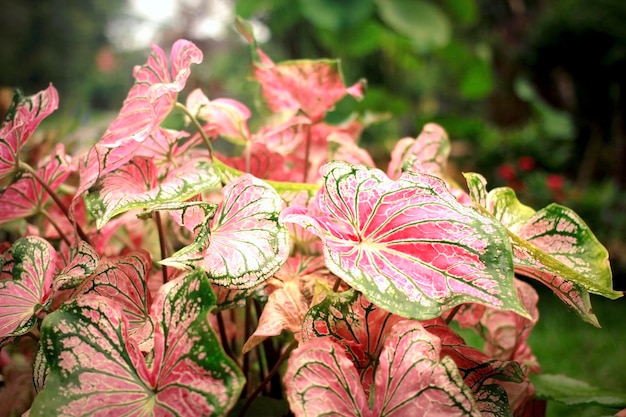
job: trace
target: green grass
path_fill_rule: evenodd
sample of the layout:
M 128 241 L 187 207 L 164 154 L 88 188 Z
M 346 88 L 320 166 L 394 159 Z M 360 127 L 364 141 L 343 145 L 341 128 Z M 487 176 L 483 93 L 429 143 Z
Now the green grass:
M 626 302 L 624 298 L 613 301 L 600 297 L 592 296 L 593 309 L 603 328 L 598 329 L 584 322 L 564 305 L 549 290 L 535 284 L 540 296 L 539 304 L 540 318 L 531 335 L 529 342 L 542 367 L 543 373 L 557 374 L 561 373 L 566 375 L 612 391 L 626 392 Z M 548 417 L 588 417 L 607 416 L 615 414 L 615 410 L 593 406 L 585 407 L 570 407 L 554 402 L 549 402 L 547 412 Z

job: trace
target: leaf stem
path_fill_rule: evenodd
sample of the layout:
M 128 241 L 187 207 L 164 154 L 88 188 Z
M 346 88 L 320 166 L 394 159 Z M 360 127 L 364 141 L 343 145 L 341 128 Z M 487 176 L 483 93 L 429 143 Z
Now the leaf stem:
M 165 237 L 165 233 L 163 227 L 163 223 L 159 211 L 153 211 L 153 218 L 157 227 L 161 257 L 162 260 L 167 258 L 168 254 Z M 168 273 L 166 265 L 161 265 L 162 270 L 163 282 L 164 284 L 168 282 Z
M 463 304 L 459 304 L 452 309 L 448 315 L 445 320 L 446 324 L 448 324 L 449 325 L 452 320 L 459 311 L 461 308 Z
M 213 161 L 214 157 L 213 147 L 211 142 L 198 120 L 182 103 L 176 101 L 175 107 L 181 110 L 185 115 L 189 117 L 192 123 L 202 138 L 209 152 L 209 156 Z
M 22 161 L 19 161 L 19 168 L 25 171 L 31 175 L 44 189 L 50 196 L 60 209 L 68 220 L 74 227 L 80 238 L 90 245 L 93 246 L 89 238 L 77 222 L 72 220 L 68 210 L 55 192 L 39 175 L 35 169 L 28 164 Z
M 216 316 L 218 324 L 219 332 L 222 343 L 223 348 L 225 353 L 232 359 L 237 363 L 239 363 L 234 356 L 227 337 L 224 320 L 221 311 L 216 313 Z
M 310 159 L 311 139 L 311 125 L 304 125 L 305 135 L 305 143 L 306 147 L 305 148 L 304 167 L 303 178 L 303 183 L 307 183 L 308 179 L 308 173 L 310 166 L 309 157 Z
M 243 417 L 246 413 L 249 408 L 252 404 L 254 400 L 263 389 L 265 385 L 269 382 L 278 371 L 280 367 L 285 360 L 291 352 L 298 344 L 297 340 L 294 339 L 287 347 L 278 360 L 274 366 L 265 378 L 257 387 L 251 395 L 246 401 L 244 405 L 238 415 L 238 417 Z
M 58 224 L 50 214 L 49 212 L 42 208 L 39 211 L 50 223 L 52 225 L 59 235 L 68 246 L 71 247 L 72 245 L 70 241 Z

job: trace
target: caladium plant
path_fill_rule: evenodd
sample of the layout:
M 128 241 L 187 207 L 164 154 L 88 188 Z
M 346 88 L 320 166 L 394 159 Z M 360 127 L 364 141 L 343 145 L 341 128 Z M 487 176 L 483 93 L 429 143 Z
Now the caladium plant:
M 337 60 L 299 60 L 275 63 L 257 44 L 249 25 L 237 19 L 237 27 L 252 47 L 253 76 L 259 81 L 268 117 L 248 127 L 253 111 L 235 99 L 206 97 L 200 89 L 190 93 L 185 104 L 177 101 L 194 64 L 202 61 L 202 53 L 193 43 L 181 39 L 172 46 L 169 60 L 157 45 L 145 64 L 135 68 L 136 82 L 110 127 L 85 155 L 68 155 L 62 144 L 31 168 L 20 151 L 40 122 L 57 108 L 58 96 L 53 86 L 27 98 L 18 94 L 0 130 L 0 224 L 10 238 L 0 244 L 0 362 L 6 392 L 29 391 L 5 403 L 12 414 L 57 415 L 254 416 L 275 407 L 275 415 L 317 416 L 480 415 L 497 417 L 542 415 L 542 401 L 529 377 L 542 371 L 526 340 L 538 318 L 537 294 L 522 276 L 546 285 L 584 320 L 598 327 L 589 293 L 616 299 L 607 252 L 579 216 L 564 206 L 552 205 L 537 211 L 519 202 L 511 188 L 488 189 L 480 174 L 467 174 L 467 189 L 444 176 L 451 143 L 443 127 L 429 123 L 416 138 L 401 138 L 392 152 L 386 173 L 376 168 L 372 156 L 357 143 L 365 125 L 357 114 L 338 124 L 329 124 L 324 117 L 343 96 L 363 97 L 364 83 L 345 86 Z M 473 329 L 485 341 L 482 349 L 470 346 L 454 329 Z M 187 121 L 176 129 L 160 126 L 172 111 L 184 112 Z M 214 152 L 213 143 L 228 140 L 235 153 Z M 626 407 L 619 399 L 609 406 Z

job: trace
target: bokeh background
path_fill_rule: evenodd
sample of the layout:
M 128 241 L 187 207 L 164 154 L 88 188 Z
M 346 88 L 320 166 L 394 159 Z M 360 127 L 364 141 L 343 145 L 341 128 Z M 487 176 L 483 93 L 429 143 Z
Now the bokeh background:
M 340 58 L 347 84 L 366 78 L 368 87 L 365 99 L 359 102 L 347 97 L 328 118 L 337 122 L 355 110 L 375 121 L 365 131 L 361 142 L 383 167 L 397 139 L 417 135 L 426 122 L 437 122 L 447 130 L 452 141 L 451 171 L 480 171 L 492 186 L 513 186 L 522 202 L 538 209 L 555 200 L 577 211 L 609 250 L 617 289 L 626 290 L 626 0 L 81 0 L 0 0 L 0 114 L 7 110 L 15 86 L 32 95 L 52 82 L 60 92 L 61 108 L 42 126 L 47 132 L 37 145 L 43 149 L 53 140 L 63 140 L 78 153 L 94 143 L 116 113 L 133 82 L 132 67 L 145 62 L 152 41 L 166 49 L 178 38 L 190 39 L 204 51 L 204 63 L 194 67 L 186 92 L 200 86 L 209 98 L 234 97 L 254 109 L 259 87 L 247 79 L 250 60 L 249 47 L 234 30 L 233 21 L 236 14 L 250 21 L 263 48 L 274 60 L 309 58 Z M 604 329 L 597 330 L 581 322 L 551 295 L 540 289 L 542 319 L 531 341 L 546 372 L 567 374 L 613 390 L 626 391 L 626 329 L 622 318 L 626 310 L 624 301 L 609 302 L 594 297 L 593 301 Z M 611 411 L 592 407 L 580 411 L 551 404 L 550 415 L 608 415 Z

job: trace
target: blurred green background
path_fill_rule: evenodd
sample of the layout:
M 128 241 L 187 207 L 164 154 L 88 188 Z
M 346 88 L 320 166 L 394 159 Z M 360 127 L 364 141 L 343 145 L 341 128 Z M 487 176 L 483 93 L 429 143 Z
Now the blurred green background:
M 255 108 L 258 86 L 247 80 L 250 59 L 249 48 L 232 27 L 235 14 L 251 21 L 263 49 L 276 61 L 303 58 L 340 58 L 347 85 L 365 77 L 369 85 L 364 101 L 357 102 L 350 98 L 341 101 L 329 119 L 336 122 L 355 110 L 381 119 L 367 128 L 361 141 L 383 168 L 397 139 L 407 136 L 415 137 L 426 122 L 438 122 L 449 132 L 452 142 L 451 172 L 474 171 L 484 174 L 491 187 L 507 185 L 516 189 L 521 201 L 537 209 L 553 201 L 569 206 L 579 213 L 609 250 L 617 289 L 626 289 L 626 23 L 626 1 L 618 0 L 111 0 L 0 0 L 0 113 L 6 109 L 15 86 L 31 94 L 52 83 L 59 89 L 62 105 L 50 123 L 58 136 L 81 151 L 96 139 L 116 113 L 133 81 L 132 66 L 144 63 L 152 41 L 167 49 L 178 37 L 192 40 L 205 52 L 204 63 L 194 67 L 186 92 L 200 86 L 210 98 L 231 97 Z M 596 300 L 603 332 L 589 327 L 559 305 L 555 297 L 542 292 L 542 322 L 531 340 L 546 371 L 562 371 L 597 384 L 626 392 L 626 346 L 623 321 L 626 303 Z M 603 415 L 604 410 L 566 411 L 555 409 L 551 415 Z

